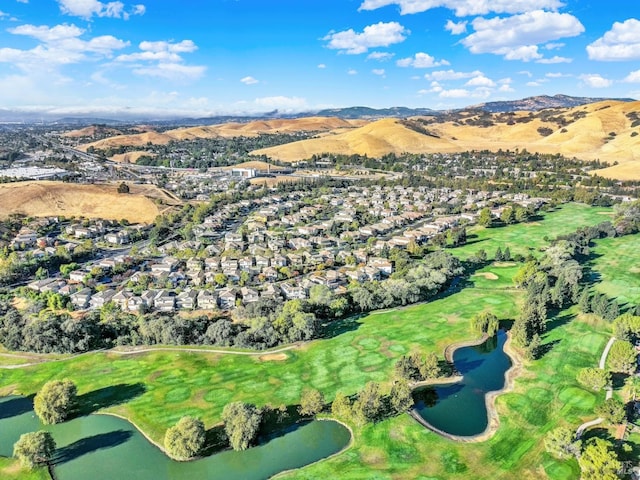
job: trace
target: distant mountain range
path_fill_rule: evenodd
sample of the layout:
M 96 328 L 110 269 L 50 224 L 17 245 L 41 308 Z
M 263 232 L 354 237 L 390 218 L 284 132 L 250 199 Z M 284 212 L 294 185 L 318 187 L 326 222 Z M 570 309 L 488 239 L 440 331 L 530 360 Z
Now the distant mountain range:
M 458 111 L 479 110 L 494 113 L 520 111 L 534 111 L 550 108 L 569 108 L 606 100 L 614 100 L 626 102 L 635 101 L 630 98 L 610 98 L 576 97 L 558 94 L 553 96 L 541 95 L 517 100 L 489 102 L 453 110 L 435 110 L 428 108 L 395 107 L 378 109 L 362 106 L 328 109 L 290 114 L 282 113 L 277 110 L 254 115 L 224 115 L 199 118 L 167 118 L 161 119 L 140 115 L 136 116 L 124 111 L 121 115 L 114 113 L 107 118 L 99 118 L 93 115 L 82 115 L 60 118 L 46 112 L 25 112 L 8 109 L 0 109 L 0 123 L 41 123 L 77 126 L 95 124 L 118 125 L 145 122 L 161 125 L 181 126 L 196 125 L 212 125 L 233 122 L 246 122 L 260 119 L 299 118 L 312 116 L 335 117 L 346 119 L 376 119 L 393 117 L 395 118 L 436 115 Z

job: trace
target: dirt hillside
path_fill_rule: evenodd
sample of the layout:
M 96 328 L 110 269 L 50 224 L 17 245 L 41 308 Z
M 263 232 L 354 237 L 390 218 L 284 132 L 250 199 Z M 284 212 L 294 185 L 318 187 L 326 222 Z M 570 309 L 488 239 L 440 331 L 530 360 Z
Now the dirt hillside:
M 132 223 L 151 223 L 159 213 L 158 205 L 142 192 L 146 186 L 131 185 L 131 194 L 117 194 L 117 185 L 82 185 L 58 182 L 33 181 L 35 182 L 19 182 L 0 185 L 0 217 L 6 217 L 11 214 L 16 213 L 39 217 L 44 216 L 73 216 L 91 218 L 100 218 L 114 220 L 126 219 Z

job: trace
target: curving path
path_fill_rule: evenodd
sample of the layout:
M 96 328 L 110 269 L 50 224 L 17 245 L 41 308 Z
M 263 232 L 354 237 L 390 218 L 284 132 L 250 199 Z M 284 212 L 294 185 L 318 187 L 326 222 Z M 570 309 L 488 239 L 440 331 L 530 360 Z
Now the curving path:
M 586 422 L 582 424 L 576 429 L 576 433 L 575 435 L 576 439 L 580 439 L 581 437 L 587 429 L 599 424 L 605 420 L 602 418 L 596 418 L 596 419 Z M 612 336 L 609 340 L 601 356 L 599 364 L 599 368 L 603 370 L 605 369 L 607 357 L 612 346 L 616 340 L 616 338 Z M 612 386 L 606 389 L 606 400 L 612 399 L 613 391 Z
M 252 356 L 261 356 L 281 353 L 301 347 L 301 341 L 297 343 L 271 350 L 257 351 L 237 351 L 221 349 L 212 349 L 174 346 L 168 347 L 153 347 L 133 348 L 125 350 L 120 349 L 123 347 L 116 347 L 112 349 L 100 349 L 82 353 L 59 359 L 45 359 L 41 361 L 21 364 L 9 365 L 0 365 L 0 369 L 16 369 L 50 363 L 67 361 L 78 357 L 95 353 L 102 352 L 120 355 L 134 355 L 143 353 L 158 352 L 176 352 L 222 354 Z M 19 358 L 27 358 L 32 359 L 33 357 L 26 354 L 22 356 L 18 354 L 11 354 L 12 357 Z

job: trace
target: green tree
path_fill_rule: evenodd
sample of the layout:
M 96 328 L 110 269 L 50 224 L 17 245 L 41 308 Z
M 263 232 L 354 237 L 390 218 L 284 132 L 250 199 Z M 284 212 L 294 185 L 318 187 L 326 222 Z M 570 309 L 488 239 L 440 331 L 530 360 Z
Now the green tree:
M 624 388 L 629 400 L 633 402 L 640 396 L 640 377 L 635 375 L 631 375 L 626 378 Z
M 597 368 L 586 367 L 580 370 L 577 376 L 577 381 L 582 385 L 595 391 L 599 391 L 611 385 L 611 376 L 608 371 Z
M 608 422 L 612 424 L 620 424 L 624 422 L 626 418 L 626 414 L 624 405 L 619 399 L 611 398 L 596 406 L 595 413 L 600 417 L 604 418 Z
M 323 410 L 325 403 L 324 395 L 318 390 L 311 388 L 303 388 L 301 395 L 299 411 L 302 416 L 314 416 Z
M 338 418 L 345 419 L 349 418 L 351 415 L 351 407 L 352 407 L 350 399 L 346 395 L 341 392 L 337 392 L 335 397 L 331 405 L 331 410 L 332 414 Z
M 262 413 L 255 405 L 241 402 L 233 402 L 226 405 L 223 410 L 222 415 L 226 434 L 229 439 L 230 444 L 234 450 L 245 450 L 255 438 L 257 434 L 261 420 Z
M 500 216 L 501 221 L 505 224 L 509 225 L 515 222 L 515 213 L 512 207 L 507 207 L 505 208 L 504 208 Z
M 430 352 L 426 354 L 425 359 L 417 364 L 419 373 L 422 380 L 433 379 L 438 377 L 442 374 L 437 356 L 434 352 Z
M 398 414 L 408 411 L 413 405 L 413 401 L 411 389 L 406 379 L 397 379 L 392 386 L 389 397 L 390 405 L 393 411 Z
M 46 383 L 36 395 L 34 399 L 34 410 L 43 423 L 48 424 L 53 424 L 62 422 L 68 418 L 76 403 L 77 387 L 72 381 L 66 379 L 62 380 L 53 380 Z
M 14 445 L 13 450 L 13 456 L 17 458 L 22 465 L 30 469 L 42 464 L 50 462 L 56 449 L 56 445 L 54 440 L 50 433 L 46 431 L 39 431 L 22 434 L 18 440 Z
M 566 427 L 558 427 L 548 433 L 545 437 L 544 442 L 546 451 L 555 457 L 561 459 L 566 459 L 574 456 L 581 451 L 581 441 L 575 439 L 575 433 L 573 429 Z
M 490 337 L 494 335 L 497 331 L 499 327 L 499 321 L 497 317 L 493 314 L 489 312 L 481 312 L 481 313 L 474 315 L 471 320 L 471 329 L 476 335 L 481 336 L 484 334 L 488 335 Z
M 186 460 L 197 456 L 202 450 L 205 444 L 206 438 L 206 434 L 204 424 L 201 420 L 190 416 L 185 416 L 180 419 L 175 426 L 169 428 L 166 432 L 164 440 L 165 447 L 169 456 L 178 460 Z
M 488 207 L 482 209 L 479 214 L 478 221 L 479 225 L 488 227 L 491 226 L 493 219 L 491 211 Z
M 358 424 L 362 425 L 367 422 L 375 421 L 381 413 L 382 401 L 382 396 L 380 392 L 380 385 L 375 382 L 368 382 L 362 391 L 360 391 L 353 405 L 352 410 L 354 418 Z
M 622 468 L 622 464 L 618 459 L 611 442 L 596 437 L 589 440 L 581 455 L 577 460 L 581 469 L 581 480 L 616 480 L 619 478 L 618 473 Z
M 637 367 L 637 357 L 638 355 L 633 345 L 629 341 L 616 340 L 610 350 L 607 359 L 607 364 L 609 369 L 613 372 L 618 372 L 622 373 L 633 374 Z

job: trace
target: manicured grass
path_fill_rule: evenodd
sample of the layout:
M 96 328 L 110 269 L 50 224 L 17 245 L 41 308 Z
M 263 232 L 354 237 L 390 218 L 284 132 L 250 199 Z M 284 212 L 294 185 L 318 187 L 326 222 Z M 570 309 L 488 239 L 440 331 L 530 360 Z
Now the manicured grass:
M 154 352 L 123 357 L 112 353 L 96 353 L 67 361 L 9 371 L 0 371 L 0 395 L 14 391 L 31 394 L 52 378 L 71 378 L 79 385 L 79 393 L 92 399 L 97 406 L 126 416 L 157 441 L 161 441 L 166 428 L 188 413 L 201 417 L 209 427 L 219 422 L 222 408 L 229 401 L 240 400 L 272 406 L 297 404 L 303 386 L 319 388 L 330 401 L 337 391 L 353 394 L 371 380 L 389 382 L 396 358 L 413 351 L 435 351 L 440 357 L 447 344 L 470 338 L 469 318 L 486 309 L 505 319 L 514 317 L 523 293 L 513 289 L 512 278 L 519 265 L 489 264 L 476 274 L 468 279 L 464 290 L 426 304 L 380 312 L 341 323 L 331 337 L 286 352 L 286 361 L 263 361 L 256 357 L 202 353 Z M 574 312 L 565 312 L 549 323 L 549 331 L 542 341 L 550 347 L 544 358 L 526 365 L 512 392 L 499 396 L 496 402 L 501 424 L 495 436 L 483 443 L 456 443 L 429 432 L 406 415 L 356 429 L 353 447 L 336 457 L 288 474 L 288 478 L 401 479 L 428 478 L 493 479 L 532 478 L 572 479 L 580 476 L 576 461 L 558 462 L 544 452 L 542 440 L 547 431 L 560 425 L 575 427 L 584 420 L 593 418 L 593 407 L 605 397 L 585 390 L 574 380 L 580 367 L 595 366 L 609 335 L 607 326 L 596 323 L 590 317 L 574 319 Z M 494 229 L 475 228 L 475 243 L 449 251 L 465 259 L 484 247 L 491 259 L 498 246 L 527 256 L 530 246 L 546 246 L 543 236 L 555 236 L 606 220 L 609 209 L 593 209 L 579 205 L 568 205 L 545 215 L 541 225 L 526 224 Z
M 514 391 L 498 396 L 497 405 L 501 425 L 494 437 L 484 443 L 455 443 L 427 431 L 405 415 L 357 430 L 355 446 L 343 455 L 290 474 L 287 478 L 313 479 L 318 478 L 339 478 L 344 479 L 377 478 L 412 479 L 417 478 L 479 478 L 494 479 L 531 478 L 574 479 L 580 477 L 576 461 L 558 462 L 545 453 L 542 440 L 546 432 L 560 425 L 577 427 L 583 420 L 593 418 L 593 406 L 604 399 L 604 393 L 593 393 L 580 388 L 575 379 L 578 369 L 595 364 L 607 340 L 607 334 L 597 332 L 603 327 L 572 318 L 572 314 L 565 313 L 551 323 L 552 330 L 544 337 L 544 344 L 553 343 L 551 350 L 541 359 L 527 365 L 526 371 L 517 379 Z
M 0 457 L 0 477 L 4 480 L 49 480 L 50 478 L 46 469 L 47 468 L 40 468 L 33 470 L 29 470 L 20 466 L 18 461 L 8 458 Z
M 600 280 L 595 289 L 611 298 L 616 298 L 621 306 L 630 303 L 634 305 L 640 304 L 640 234 L 598 240 L 592 251 L 594 258 L 592 265 L 593 270 L 601 276 Z
M 287 359 L 283 361 L 263 361 L 256 357 L 231 355 L 161 351 L 127 356 L 121 356 L 114 353 L 97 353 L 61 362 L 8 371 L 0 371 L 0 394 L 15 390 L 26 394 L 35 392 L 47 381 L 53 378 L 70 378 L 78 384 L 80 395 L 103 389 L 109 393 L 98 397 L 98 405 L 126 416 L 157 440 L 163 439 L 165 430 L 185 414 L 200 416 L 208 426 L 219 422 L 222 409 L 226 403 L 237 400 L 250 401 L 260 405 L 297 405 L 303 386 L 311 386 L 324 392 L 328 399 L 332 399 L 338 390 L 350 394 L 359 390 L 369 381 L 387 382 L 392 378 L 393 365 L 399 356 L 413 351 L 442 353 L 448 343 L 470 338 L 469 319 L 479 311 L 490 310 L 502 318 L 514 318 L 521 292 L 467 288 L 462 292 L 424 304 L 377 313 L 343 322 L 333 338 L 314 341 L 298 349 L 286 351 Z
M 611 215 L 612 209 L 601 207 L 591 207 L 581 204 L 572 203 L 561 206 L 550 212 L 541 212 L 541 219 L 525 223 L 502 227 L 494 227 L 490 228 L 475 226 L 468 229 L 468 244 L 452 250 L 455 255 L 465 259 L 475 254 L 481 249 L 485 250 L 490 260 L 492 260 L 498 247 L 504 250 L 508 245 L 512 255 L 520 254 L 526 257 L 530 254 L 537 255 L 540 247 L 545 248 L 548 244 L 544 237 L 552 239 L 560 235 L 570 233 L 583 226 L 594 225 L 612 219 Z

